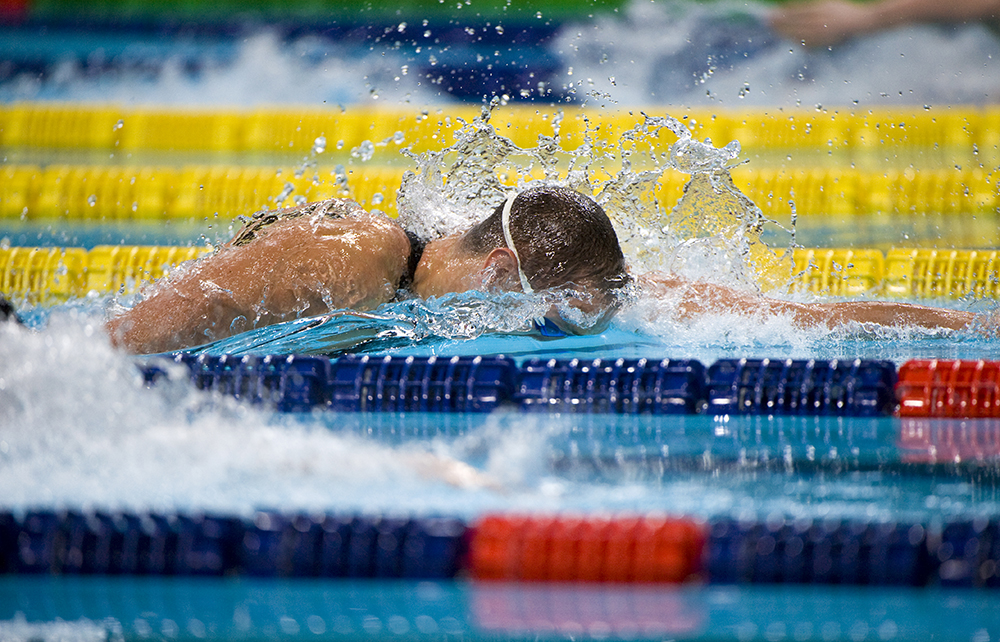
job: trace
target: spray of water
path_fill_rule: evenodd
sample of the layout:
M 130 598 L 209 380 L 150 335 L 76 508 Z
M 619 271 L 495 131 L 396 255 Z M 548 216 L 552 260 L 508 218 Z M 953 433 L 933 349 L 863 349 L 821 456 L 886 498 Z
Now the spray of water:
M 765 276 L 775 274 L 779 257 L 761 241 L 761 233 L 769 222 L 758 208 L 735 187 L 728 171 L 741 152 L 737 140 L 717 149 L 709 140 L 698 141 L 683 123 L 669 116 L 639 115 L 633 127 L 611 138 L 588 124 L 581 144 L 569 151 L 560 136 L 561 112 L 552 117 L 553 132 L 538 134 L 537 145 L 523 149 L 497 132 L 491 121 L 500 105 L 494 100 L 471 122 L 463 122 L 453 144 L 441 150 L 410 155 L 416 170 L 406 173 L 397 199 L 403 225 L 428 240 L 463 230 L 492 212 L 514 187 L 521 189 L 538 185 L 562 185 L 593 196 L 610 216 L 633 274 L 662 270 L 695 279 L 707 278 L 756 292 Z M 682 199 L 671 208 L 657 199 L 657 185 L 664 172 L 680 172 L 691 176 Z M 674 138 L 664 152 L 663 137 Z M 769 287 L 782 285 L 773 278 Z M 660 301 L 662 310 L 670 303 Z
M 829 49 L 808 49 L 773 34 L 766 21 L 774 3 L 721 1 L 706 3 L 669 0 L 652 3 L 637 0 L 626 5 L 620 12 L 564 26 L 550 46 L 566 66 L 553 84 L 578 100 L 596 106 L 666 104 L 679 105 L 717 105 L 732 107 L 794 105 L 807 107 L 984 103 L 995 99 L 1000 88 L 1000 76 L 992 62 L 1000 53 L 1000 42 L 985 24 L 931 25 L 906 26 L 860 37 Z
M 276 104 L 331 105 L 379 104 L 386 102 L 432 104 L 442 101 L 438 87 L 429 87 L 414 75 L 399 75 L 407 61 L 398 51 L 361 49 L 316 36 L 303 36 L 284 43 L 278 33 L 264 30 L 233 44 L 231 52 L 226 46 L 206 46 L 196 59 L 198 73 L 191 73 L 184 46 L 177 47 L 178 54 L 153 67 L 121 68 L 99 75 L 83 70 L 75 60 L 63 60 L 48 77 L 25 73 L 0 85 L 0 101 L 43 100 L 108 103 L 128 105 L 239 106 Z

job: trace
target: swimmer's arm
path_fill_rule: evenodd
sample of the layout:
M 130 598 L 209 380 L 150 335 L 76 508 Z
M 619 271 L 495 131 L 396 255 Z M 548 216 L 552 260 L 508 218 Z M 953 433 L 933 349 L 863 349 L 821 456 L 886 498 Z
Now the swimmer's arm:
M 917 22 L 959 22 L 973 20 L 996 20 L 1000 14 L 1000 0 L 954 0 L 945 3 L 940 0 L 881 0 L 873 2 L 854 2 L 847 0 L 820 0 L 798 3 L 790 3 L 775 10 L 770 17 L 771 27 L 786 37 L 813 47 L 833 45 L 854 35 Z
M 255 241 L 239 246 L 227 245 L 215 254 L 198 261 L 187 270 L 153 285 L 145 298 L 129 310 L 109 321 L 108 328 L 113 342 L 134 352 L 156 353 L 200 345 L 254 328 L 321 313 L 337 308 L 370 309 L 392 298 L 407 261 L 410 246 L 404 232 L 393 222 L 382 216 L 362 214 L 342 219 L 319 217 L 280 220 L 268 226 Z
M 828 303 L 802 303 L 779 300 L 713 283 L 689 280 L 670 274 L 655 272 L 641 276 L 638 280 L 642 293 L 651 296 L 674 299 L 677 303 L 679 317 L 688 318 L 712 313 L 733 312 L 754 315 L 791 316 L 800 327 L 824 327 L 833 328 L 852 323 L 876 324 L 886 326 L 913 326 L 933 329 L 940 328 L 958 330 L 970 326 L 975 318 L 973 313 L 911 304 L 879 301 L 852 301 Z

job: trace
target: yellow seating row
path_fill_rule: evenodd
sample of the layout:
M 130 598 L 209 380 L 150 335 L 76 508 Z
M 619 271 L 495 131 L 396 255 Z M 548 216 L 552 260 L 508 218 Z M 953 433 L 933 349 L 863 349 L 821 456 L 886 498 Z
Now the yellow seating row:
M 1000 251 L 969 250 L 893 249 L 885 253 L 870 249 L 797 249 L 792 256 L 792 291 L 838 296 L 865 295 L 913 299 L 958 298 L 1000 298 Z M 38 304 L 56 303 L 92 294 L 131 293 L 143 283 L 161 277 L 173 266 L 211 251 L 208 247 L 124 246 L 98 246 L 92 249 L 19 247 L 0 248 L 0 292 L 15 300 Z
M 116 246 L 104 245 L 88 250 L 81 248 L 58 248 L 18 247 L 0 248 L 0 293 L 18 301 L 23 300 L 35 305 L 62 302 L 90 294 L 129 293 L 136 291 L 141 284 L 161 277 L 172 267 L 211 251 L 209 247 L 133 246 Z
M 368 207 L 378 208 L 394 216 L 402 169 L 372 167 L 349 171 L 339 178 L 329 167 L 296 175 L 296 171 L 232 166 L 189 166 L 179 168 L 9 165 L 0 167 L 0 218 L 34 219 L 59 218 L 90 220 L 136 220 L 226 218 L 249 214 L 264 207 L 291 206 L 298 198 L 310 201 L 336 196 L 349 196 Z M 875 173 L 852 169 L 819 169 L 805 170 L 749 169 L 742 167 L 731 171 L 736 185 L 768 215 L 780 217 L 794 210 L 800 215 L 820 215 L 962 213 L 992 212 L 1000 203 L 994 178 L 980 169 L 911 170 Z M 668 209 L 680 198 L 688 176 L 668 170 L 659 183 L 658 198 Z
M 476 106 L 450 106 L 425 110 L 390 108 L 312 109 L 197 110 L 42 103 L 15 103 L 0 107 L 0 147 L 99 149 L 115 152 L 145 150 L 308 153 L 322 136 L 326 149 L 353 149 L 367 141 L 374 144 L 385 142 L 392 149 L 411 144 L 415 151 L 442 148 L 462 120 L 469 121 L 480 112 Z M 720 144 L 736 138 L 747 148 L 874 149 L 888 146 L 910 148 L 951 148 L 993 150 L 1000 142 L 1000 107 L 925 110 L 919 107 L 852 111 L 687 109 L 672 114 L 686 122 L 700 138 L 708 137 Z M 614 111 L 565 107 L 559 127 L 565 149 L 576 149 L 589 128 L 596 140 L 618 142 L 620 135 L 643 120 L 639 111 Z M 538 134 L 553 135 L 556 108 L 511 106 L 498 109 L 490 119 L 498 131 L 523 147 L 536 145 Z M 660 136 L 666 144 L 674 139 L 665 132 Z

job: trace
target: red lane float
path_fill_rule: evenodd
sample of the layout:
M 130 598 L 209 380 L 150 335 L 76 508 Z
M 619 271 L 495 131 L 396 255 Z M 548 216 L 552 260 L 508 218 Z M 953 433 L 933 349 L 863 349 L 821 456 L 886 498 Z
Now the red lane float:
M 507 516 L 491 515 L 483 518 L 474 526 L 469 547 L 469 569 L 473 578 L 483 580 L 529 581 L 672 583 L 682 582 L 699 574 L 706 529 L 695 520 L 660 517 L 592 518 Z
M 911 360 L 899 368 L 896 394 L 899 404 L 899 416 L 904 417 L 985 418 L 1000 418 L 1000 362 L 961 360 Z

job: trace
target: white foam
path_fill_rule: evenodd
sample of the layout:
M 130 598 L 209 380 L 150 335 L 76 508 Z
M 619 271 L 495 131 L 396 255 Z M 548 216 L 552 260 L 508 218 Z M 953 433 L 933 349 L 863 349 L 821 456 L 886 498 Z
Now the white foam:
M 695 3 L 679 0 L 653 3 L 633 0 L 619 16 L 602 16 L 590 22 L 565 26 L 552 47 L 562 56 L 565 67 L 555 86 L 575 86 L 577 95 L 594 105 L 637 105 L 658 104 L 743 106 L 760 105 L 841 105 L 989 103 L 1000 97 L 1000 40 L 981 23 L 957 26 L 915 25 L 864 36 L 830 49 L 811 50 L 776 37 L 766 26 L 767 3 Z M 726 43 L 721 49 L 745 47 L 748 56 L 725 61 L 713 59 L 713 50 L 704 46 L 704 33 L 711 33 L 712 24 L 725 23 L 742 14 L 740 21 L 751 25 L 738 32 L 741 43 Z
M 55 314 L 44 332 L 31 332 L 6 323 L 0 329 L 0 485 L 4 490 L 0 503 L 9 509 L 42 506 L 129 509 L 246 511 L 262 507 L 318 509 L 378 506 L 418 512 L 433 497 L 446 497 L 452 489 L 438 472 L 426 465 L 426 452 L 420 448 L 392 447 L 325 429 L 321 424 L 283 421 L 281 415 L 223 400 L 211 400 L 177 376 L 179 382 L 146 389 L 133 360 L 111 348 L 96 320 Z
M 130 105 L 184 106 L 239 106 L 285 104 L 344 106 L 360 104 L 375 105 L 387 102 L 433 104 L 442 102 L 441 91 L 415 75 L 403 74 L 401 70 L 408 63 L 399 52 L 365 48 L 363 55 L 355 48 L 312 36 L 305 36 L 285 45 L 274 31 L 261 31 L 240 41 L 232 61 L 219 60 L 205 53 L 198 73 L 190 73 L 180 58 L 169 59 L 154 73 L 144 70 L 123 69 L 103 74 L 85 73 L 75 61 L 63 61 L 48 78 L 41 80 L 24 74 L 0 89 L 0 100 L 62 100 Z
M 981 23 L 951 27 L 928 25 L 909 26 L 862 37 L 829 50 L 810 50 L 776 37 L 766 26 L 765 15 L 772 5 L 764 3 L 632 0 L 621 12 L 563 25 L 547 48 L 561 61 L 561 70 L 548 82 L 555 87 L 571 87 L 577 98 L 591 105 L 720 105 L 738 108 L 753 105 L 843 105 L 988 103 L 996 100 L 1000 91 L 1000 40 Z M 391 43 L 344 44 L 311 34 L 285 43 L 274 32 L 262 31 L 237 42 L 231 61 L 206 48 L 193 74 L 181 57 L 169 59 L 155 70 L 119 68 L 103 73 L 82 69 L 74 60 L 63 60 L 47 78 L 25 73 L 0 85 L 0 100 L 58 100 L 132 105 L 249 106 L 276 104 L 348 106 L 393 103 L 431 105 L 451 102 L 453 98 L 419 72 L 432 54 L 394 47 Z

